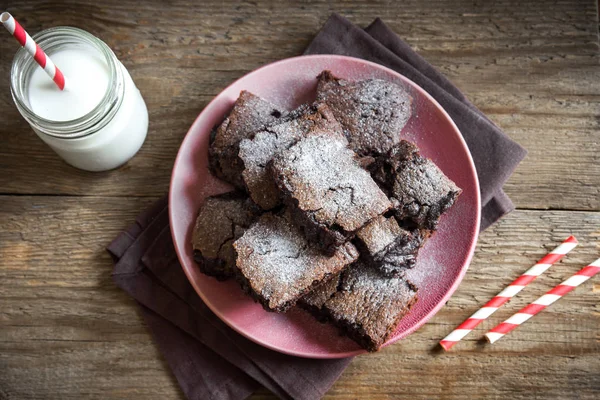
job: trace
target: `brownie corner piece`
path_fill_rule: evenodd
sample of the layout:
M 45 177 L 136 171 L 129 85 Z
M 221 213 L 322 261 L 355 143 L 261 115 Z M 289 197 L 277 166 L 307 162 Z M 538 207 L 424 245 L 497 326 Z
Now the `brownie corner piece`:
M 298 222 L 303 228 L 309 239 L 328 252 L 347 241 L 359 229 L 372 219 L 388 210 L 391 206 L 390 201 L 365 169 L 360 166 L 356 154 L 348 148 L 346 139 L 336 132 L 321 131 L 313 132 L 300 140 L 295 145 L 275 156 L 269 166 L 272 175 Z
M 233 241 L 238 238 L 259 214 L 260 210 L 248 199 L 247 195 L 237 192 L 229 192 L 221 195 L 209 197 L 205 200 L 198 214 L 194 227 L 192 237 L 193 256 L 199 267 L 200 271 L 219 280 L 225 280 L 235 276 L 235 254 L 233 248 Z
M 399 144 L 393 147 L 388 154 L 379 158 L 372 169 L 372 175 L 388 193 L 393 200 L 395 212 L 399 220 L 421 229 L 435 230 L 442 214 L 450 208 L 462 191 L 452 180 L 448 178 L 434 162 L 420 155 L 417 146 L 403 139 Z
M 358 250 L 349 242 L 339 249 L 330 257 L 324 255 L 308 242 L 298 227 L 292 223 L 289 214 L 278 215 L 271 213 L 265 213 L 233 244 L 237 257 L 236 262 L 238 278 L 243 288 L 269 311 L 284 312 L 291 307 L 303 296 L 320 284 L 328 280 L 358 258 Z
M 326 103 L 331 109 L 334 115 L 342 125 L 350 143 L 350 147 L 361 156 L 382 154 L 386 152 L 400 140 L 401 131 L 411 116 L 412 98 L 407 90 L 399 84 L 381 79 L 369 79 L 357 81 L 349 81 L 336 77 L 329 71 L 323 71 L 317 78 L 317 100 Z
M 338 290 L 323 306 L 330 320 L 350 337 L 367 350 L 371 352 L 379 350 L 383 344 L 392 337 L 401 320 L 406 316 L 417 300 L 417 289 L 414 284 L 400 276 L 392 278 L 386 277 L 361 262 L 356 262 L 346 269 L 342 274 L 340 285 Z
M 357 231 L 356 236 L 357 245 L 364 259 L 370 266 L 379 270 L 383 275 L 392 277 L 398 274 L 402 271 L 413 267 L 416 263 L 418 253 L 425 241 L 426 237 L 425 233 L 417 229 L 409 231 L 401 227 L 393 216 L 387 217 L 382 215 L 375 218 L 361 229 Z
M 242 176 L 243 165 L 238 157 L 238 150 L 240 141 L 249 136 L 254 132 L 267 126 L 277 123 L 288 114 L 275 105 L 243 89 L 228 115 L 221 124 L 216 127 L 211 133 L 209 152 L 209 165 L 213 173 L 218 177 L 227 181 L 240 189 L 244 188 Z

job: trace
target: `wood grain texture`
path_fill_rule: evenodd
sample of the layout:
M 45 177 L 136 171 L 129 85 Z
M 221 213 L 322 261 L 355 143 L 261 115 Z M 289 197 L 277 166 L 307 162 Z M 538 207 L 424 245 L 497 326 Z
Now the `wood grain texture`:
M 159 196 L 167 190 L 171 169 L 179 144 L 196 116 L 208 102 L 227 85 L 247 72 L 269 62 L 300 54 L 332 11 L 337 11 L 363 27 L 379 15 L 402 37 L 450 78 L 493 120 L 530 152 L 505 187 L 518 208 L 600 210 L 600 160 L 599 156 L 600 80 L 596 2 L 579 0 L 547 2 L 542 6 L 535 0 L 525 2 L 509 0 L 474 3 L 470 1 L 406 1 L 400 6 L 391 2 L 354 1 L 346 2 L 288 2 L 281 4 L 271 1 L 246 2 L 208 1 L 202 2 L 174 1 L 165 6 L 160 2 L 108 1 L 101 5 L 80 1 L 65 4 L 24 0 L 13 4 L 3 3 L 32 33 L 56 25 L 70 25 L 84 28 L 106 41 L 129 70 L 145 98 L 150 112 L 150 133 L 139 155 L 119 170 L 100 174 L 84 173 L 68 166 L 35 136 L 13 106 L 8 87 L 10 62 L 16 45 L 8 40 L 0 41 L 0 102 L 2 109 L 0 136 L 0 193 Z
M 482 234 L 470 269 L 458 291 L 438 314 L 416 333 L 379 353 L 358 357 L 329 392 L 326 398 L 337 399 L 371 398 L 462 399 L 509 396 L 514 399 L 529 398 L 534 391 L 539 398 L 567 398 L 575 389 L 582 400 L 600 397 L 600 341 L 600 292 L 597 281 L 588 282 L 492 346 L 483 344 L 480 340 L 484 332 L 573 273 L 600 253 L 600 213 L 563 211 L 516 211 Z M 131 300 L 114 285 L 110 279 L 111 261 L 103 248 L 151 199 L 140 198 L 28 196 L 0 196 L 0 282 L 0 323 L 0 386 L 14 399 L 139 398 L 177 398 L 181 395 L 173 377 L 162 361 Z M 574 233 L 582 243 L 579 248 L 545 274 L 448 353 L 440 352 L 437 342 L 497 292 L 569 235 Z M 254 398 L 270 398 L 270 394 L 262 393 Z
M 448 305 L 416 333 L 376 354 L 356 358 L 325 399 L 461 399 L 600 398 L 600 283 L 594 278 L 492 346 L 480 341 L 483 333 L 600 255 L 600 75 L 597 2 L 593 0 L 539 1 L 500 0 L 495 2 L 406 0 L 401 3 L 363 0 L 295 2 L 159 1 L 109 0 L 101 4 L 80 0 L 61 2 L 22 0 L 18 2 L 0 1 L 0 10 L 9 9 L 31 33 L 60 24 L 84 28 L 106 41 L 129 70 L 145 98 L 150 114 L 150 134 L 140 153 L 123 168 L 105 173 L 84 173 L 66 165 L 36 137 L 15 109 L 9 91 L 10 62 L 16 48 L 13 39 L 0 40 L 0 399 L 184 399 L 177 383 L 160 355 L 134 303 L 110 279 L 112 263 L 104 248 L 142 210 L 167 191 L 171 168 L 181 139 L 201 109 L 230 82 L 265 63 L 300 54 L 332 11 L 338 12 L 363 27 L 378 16 L 462 89 L 474 103 L 530 153 L 504 187 L 519 209 L 482 234 L 470 270 Z M 583 243 L 448 353 L 440 352 L 437 342 L 570 233 Z M 274 399 L 264 389 L 251 398 Z

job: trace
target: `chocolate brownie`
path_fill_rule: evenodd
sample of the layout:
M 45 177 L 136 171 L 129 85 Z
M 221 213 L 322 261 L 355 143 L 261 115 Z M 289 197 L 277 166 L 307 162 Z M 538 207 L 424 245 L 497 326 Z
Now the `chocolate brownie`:
M 410 231 L 403 229 L 399 225 L 394 217 L 379 216 L 364 227 L 357 231 L 356 236 L 357 245 L 365 261 L 372 267 L 378 269 L 384 276 L 394 276 L 403 270 L 413 267 L 416 263 L 418 252 L 424 243 L 428 234 L 417 229 Z
M 321 283 L 329 279 L 358 258 L 358 251 L 351 243 L 347 243 L 332 256 L 328 257 L 319 252 L 315 247 L 310 245 L 298 227 L 292 223 L 289 214 L 278 215 L 271 213 L 267 213 L 258 218 L 233 245 L 237 254 L 238 279 L 245 291 L 261 303 L 266 310 L 284 312 L 296 303 L 299 298 L 305 295 Z
M 322 307 L 332 322 L 341 329 L 352 339 L 369 351 L 377 351 L 394 333 L 402 318 L 406 315 L 417 300 L 417 288 L 410 282 L 400 276 L 392 278 L 385 277 L 373 269 L 360 262 L 356 262 L 343 272 L 338 290 Z
M 397 84 L 379 79 L 371 79 L 353 82 L 334 77 L 330 71 L 323 71 L 318 77 L 317 100 L 326 103 L 331 109 L 335 117 L 341 124 L 353 150 L 360 156 L 382 154 L 390 150 L 393 145 L 399 142 L 401 131 L 406 124 L 411 115 L 412 98 L 404 88 Z
M 322 283 L 309 293 L 302 297 L 298 302 L 299 306 L 312 314 L 320 321 L 325 322 L 327 318 L 323 311 L 323 306 L 327 300 L 329 300 L 337 290 L 340 280 L 341 274 L 337 274 L 326 282 Z
M 274 179 L 295 216 L 295 220 L 302 226 L 308 238 L 319 245 L 328 254 L 345 242 L 360 228 L 377 216 L 383 213 L 391 207 L 391 203 L 366 170 L 360 167 L 355 153 L 347 147 L 348 142 L 342 135 L 333 131 L 317 131 L 307 136 L 288 149 L 275 156 L 269 166 Z
M 218 177 L 231 183 L 238 188 L 243 189 L 244 187 L 241 175 L 244 166 L 238 158 L 238 150 L 239 142 L 254 132 L 272 124 L 279 123 L 287 114 L 275 105 L 247 91 L 242 91 L 233 106 L 229 114 L 225 119 L 212 133 L 209 154 L 209 161 L 212 172 Z
M 212 276 L 220 280 L 224 280 L 234 276 L 235 262 L 235 253 L 233 247 L 233 242 L 242 235 L 244 231 L 259 214 L 260 209 L 249 200 L 247 195 L 234 192 L 207 198 L 201 208 L 194 227 L 192 243 L 194 252 L 194 258 L 203 273 Z
M 394 207 L 397 218 L 404 224 L 408 226 L 414 226 L 421 229 L 434 230 L 437 226 L 440 216 L 453 205 L 456 199 L 462 191 L 430 160 L 420 155 L 417 146 L 410 142 L 402 140 L 385 155 L 379 157 L 370 167 L 374 178 L 393 200 Z
M 266 168 L 267 163 L 276 155 L 289 147 L 313 129 L 340 129 L 339 125 L 326 105 L 314 105 L 312 106 L 303 106 L 292 112 L 287 121 L 277 125 L 273 125 L 255 133 L 253 138 L 242 140 L 239 147 L 239 158 L 243 161 L 244 169 L 242 175 L 247 188 L 253 200 L 265 210 L 269 210 L 281 204 L 281 195 L 272 178 Z

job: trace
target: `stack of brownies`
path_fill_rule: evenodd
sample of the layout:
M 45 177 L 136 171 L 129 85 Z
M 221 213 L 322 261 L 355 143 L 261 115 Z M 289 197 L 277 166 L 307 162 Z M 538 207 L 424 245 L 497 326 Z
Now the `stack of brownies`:
M 435 229 L 441 214 L 450 208 L 461 191 L 432 161 L 421 156 L 415 145 L 400 138 L 401 131 L 411 116 L 412 99 L 406 90 L 397 84 L 377 79 L 352 82 L 334 77 L 328 70 L 317 76 L 317 100 L 292 111 L 286 111 L 246 91 L 242 92 L 225 120 L 212 132 L 209 157 L 212 173 L 236 187 L 235 191 L 206 199 L 198 215 L 193 236 L 194 257 L 203 273 L 221 280 L 235 278 L 245 291 L 269 311 L 285 312 L 296 304 L 314 314 L 320 321 L 332 323 L 367 350 L 376 351 L 389 339 L 417 299 L 417 287 L 405 278 L 403 272 L 415 265 L 418 252 Z

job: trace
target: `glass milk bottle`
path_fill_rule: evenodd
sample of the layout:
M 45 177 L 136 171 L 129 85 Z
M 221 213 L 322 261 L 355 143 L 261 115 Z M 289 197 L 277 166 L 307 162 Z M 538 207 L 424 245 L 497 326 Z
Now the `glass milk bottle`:
M 128 72 L 104 42 L 84 30 L 68 27 L 56 27 L 38 33 L 32 37 L 61 70 L 66 78 L 65 90 L 61 91 L 22 47 L 14 57 L 11 73 L 11 90 L 14 101 L 19 111 L 40 138 L 68 163 L 80 169 L 91 171 L 104 171 L 119 167 L 135 155 L 144 142 L 148 127 L 148 113 L 145 103 Z

